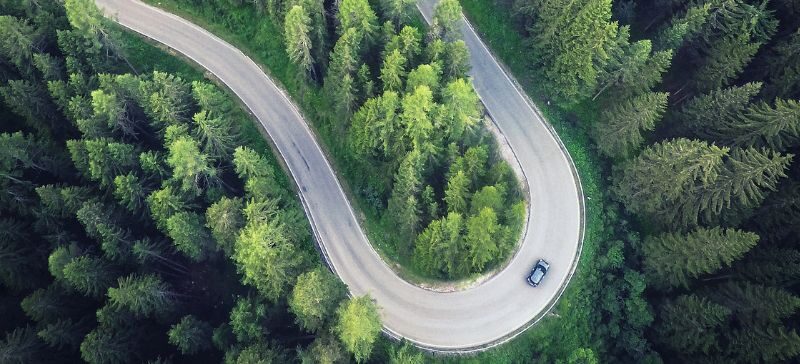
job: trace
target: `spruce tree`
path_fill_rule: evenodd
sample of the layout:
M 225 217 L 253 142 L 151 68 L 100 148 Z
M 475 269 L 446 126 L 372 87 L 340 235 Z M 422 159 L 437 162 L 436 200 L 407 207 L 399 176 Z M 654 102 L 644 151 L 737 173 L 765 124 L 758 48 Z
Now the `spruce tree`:
M 798 29 L 790 38 L 779 42 L 767 56 L 763 66 L 766 77 L 765 95 L 773 97 L 794 98 L 800 98 L 800 29 Z
M 640 215 L 657 217 L 663 225 L 669 226 L 674 223 L 678 225 L 690 224 L 697 220 L 697 212 L 684 216 L 682 211 L 676 211 L 675 206 L 688 198 L 690 192 L 715 181 L 724 168 L 723 159 L 729 151 L 703 142 L 684 139 L 676 139 L 656 144 L 646 149 L 636 158 L 625 163 L 615 174 L 615 183 L 613 189 L 629 211 Z
M 183 355 L 192 355 L 209 348 L 211 344 L 211 333 L 212 329 L 210 325 L 206 322 L 198 319 L 194 316 L 190 315 L 186 315 L 177 323 L 172 326 L 168 332 L 168 337 L 169 343 L 177 347 Z
M 661 81 L 662 75 L 670 66 L 672 55 L 672 50 L 652 52 L 652 46 L 650 40 L 641 40 L 628 45 L 628 33 L 627 28 L 621 28 L 617 36 L 623 38 L 616 41 L 622 44 L 618 47 L 612 47 L 609 59 L 603 68 L 599 71 L 597 83 L 599 88 L 592 99 L 596 99 L 608 91 L 609 98 L 629 98 L 649 91 Z
M 223 197 L 218 201 L 211 205 L 206 211 L 206 225 L 211 231 L 211 233 L 218 246 L 229 256 L 233 253 L 233 246 L 240 229 L 244 227 L 243 204 L 241 198 L 232 198 Z
M 383 91 L 399 91 L 403 89 L 403 80 L 405 77 L 405 72 L 406 58 L 402 56 L 399 50 L 395 49 L 386 56 L 383 61 L 383 64 L 380 71 L 380 79 L 383 85 Z
M 100 298 L 105 294 L 108 288 L 112 286 L 116 278 L 112 266 L 106 261 L 101 258 L 85 255 L 73 259 L 63 267 L 62 273 L 65 281 L 70 287 L 89 297 Z
M 795 249 L 785 248 L 768 247 L 758 249 L 750 253 L 743 259 L 734 265 L 734 271 L 740 279 L 746 280 L 765 285 L 788 288 L 800 282 L 800 251 Z
M 722 135 L 720 142 L 737 146 L 745 146 L 768 147 L 777 151 L 784 151 L 797 145 L 800 140 L 800 102 L 792 100 L 785 100 L 777 99 L 773 107 L 763 102 L 753 105 L 736 121 L 719 126 L 714 132 Z
M 658 341 L 676 353 L 687 354 L 697 353 L 708 354 L 720 350 L 721 335 L 731 314 L 729 308 L 713 303 L 704 297 L 693 294 L 679 296 L 660 307 L 658 322 L 655 326 Z
M 673 116 L 673 120 L 680 122 L 696 135 L 700 137 L 714 140 L 721 135 L 708 131 L 714 129 L 714 125 L 731 120 L 736 120 L 747 108 L 750 104 L 752 99 L 760 92 L 763 83 L 755 82 L 728 88 L 711 91 L 707 94 L 697 96 L 685 103 L 680 110 Z
M 780 323 L 782 319 L 792 316 L 800 307 L 800 298 L 788 291 L 778 288 L 743 282 L 731 281 L 711 289 L 709 295 L 714 301 L 729 308 L 738 321 L 746 325 L 751 325 L 763 323 Z
M 644 256 L 643 262 L 644 270 L 653 285 L 664 288 L 681 286 L 688 287 L 691 279 L 707 274 L 713 273 L 724 267 L 729 266 L 755 246 L 758 241 L 758 236 L 753 233 L 732 229 L 704 228 L 697 229 L 686 234 L 672 233 L 665 233 L 645 238 L 642 248 Z
M 311 73 L 313 69 L 312 49 L 313 45 L 309 35 L 310 32 L 311 20 L 303 7 L 299 5 L 294 5 L 287 13 L 284 22 L 284 35 L 286 46 L 286 50 L 290 60 L 294 63 L 307 75 Z
M 656 124 L 660 119 L 666 109 L 668 94 L 663 93 L 650 92 L 614 105 L 601 113 L 600 120 L 594 124 L 593 133 L 601 152 L 613 158 L 626 158 L 639 149 L 644 142 L 643 132 L 651 131 L 655 129 Z
M 786 328 L 780 325 L 767 325 L 763 326 L 759 326 L 733 330 L 729 335 L 730 339 L 730 343 L 727 350 L 728 356 L 739 362 L 774 362 L 788 360 L 795 358 L 800 354 L 800 337 L 795 330 Z
M 560 97 L 571 100 L 581 96 L 588 96 L 597 86 L 596 80 L 600 66 L 609 57 L 606 47 L 614 43 L 618 27 L 616 22 L 611 22 L 611 2 L 607 0 L 585 0 L 573 2 L 559 0 L 543 1 L 538 4 L 534 22 L 528 32 L 532 35 L 531 42 L 533 50 L 538 56 L 538 63 L 553 92 Z
M 482 271 L 487 265 L 491 263 L 497 258 L 498 246 L 498 242 L 495 235 L 499 230 L 496 213 L 491 208 L 485 207 L 479 213 L 468 218 L 466 222 L 466 232 L 464 236 L 464 243 L 469 252 L 469 257 L 472 271 Z
M 684 13 L 674 16 L 671 21 L 660 30 L 654 40 L 653 44 L 653 48 L 657 50 L 662 50 L 669 49 L 678 50 L 686 41 L 691 39 L 700 32 L 705 24 L 708 20 L 712 7 L 712 2 L 702 2 L 704 3 L 695 4 L 689 7 Z
M 117 287 L 108 288 L 108 293 L 109 303 L 114 307 L 118 309 L 125 309 L 140 317 L 166 313 L 172 310 L 175 303 L 175 293 L 171 291 L 169 285 L 156 275 L 149 274 L 141 275 L 132 274 L 128 276 L 119 278 Z

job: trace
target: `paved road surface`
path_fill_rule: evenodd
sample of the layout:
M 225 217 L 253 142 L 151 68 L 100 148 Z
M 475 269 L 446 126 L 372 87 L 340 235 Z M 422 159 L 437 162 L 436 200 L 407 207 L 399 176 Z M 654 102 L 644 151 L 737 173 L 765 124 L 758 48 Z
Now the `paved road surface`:
M 133 0 L 95 0 L 103 8 L 124 26 L 166 45 L 192 59 L 220 79 L 246 104 L 268 132 L 287 165 L 300 190 L 301 197 L 317 236 L 336 272 L 354 295 L 370 294 L 379 303 L 386 333 L 405 338 L 422 347 L 434 350 L 453 351 L 479 350 L 504 341 L 528 326 L 544 314 L 562 291 L 573 270 L 582 235 L 582 196 L 567 156 L 549 130 L 499 67 L 473 31 L 465 24 L 464 36 L 472 56 L 472 74 L 476 89 L 517 155 L 530 184 L 529 190 L 532 206 L 528 228 L 519 251 L 505 269 L 483 284 L 467 290 L 449 293 L 439 293 L 421 289 L 402 280 L 381 260 L 364 235 L 335 175 L 306 123 L 293 104 L 262 71 L 258 66 L 241 52 L 203 29 L 178 17 Z M 551 270 L 541 286 L 535 289 L 526 285 L 524 278 L 539 257 L 551 262 Z M 420 9 L 428 18 L 435 0 L 421 0 Z

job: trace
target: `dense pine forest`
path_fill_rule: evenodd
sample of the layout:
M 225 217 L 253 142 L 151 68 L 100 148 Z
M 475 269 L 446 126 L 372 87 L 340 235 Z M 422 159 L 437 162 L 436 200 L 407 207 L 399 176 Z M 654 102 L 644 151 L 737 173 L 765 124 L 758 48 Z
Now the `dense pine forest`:
M 347 298 L 345 286 L 322 265 L 312 242 L 308 223 L 289 183 L 258 133 L 242 134 L 251 122 L 229 95 L 209 82 L 188 80 L 160 71 L 140 74 L 126 56 L 127 42 L 143 41 L 123 36 L 89 0 L 70 0 L 63 3 L 52 1 L 13 1 L 0 4 L 2 98 L 0 208 L 0 308 L 4 336 L 0 344 L 0 363 L 42 363 L 65 362 L 114 363 L 219 362 L 236 363 L 359 360 L 368 358 L 381 327 L 375 303 L 368 297 Z
M 510 42 L 497 29 L 511 30 L 525 56 L 505 55 L 535 98 L 554 103 L 574 128 L 585 130 L 592 142 L 591 153 L 598 153 L 610 205 L 621 204 L 628 237 L 623 248 L 626 270 L 642 272 L 646 286 L 642 293 L 650 305 L 639 318 L 646 340 L 630 341 L 599 347 L 600 361 L 657 361 L 652 349 L 665 362 L 773 362 L 794 359 L 800 352 L 796 313 L 800 303 L 797 290 L 800 171 L 795 156 L 800 145 L 800 6 L 796 1 L 594 1 L 564 2 L 560 1 L 498 0 L 487 6 L 471 2 L 467 16 L 476 18 L 491 41 Z M 510 17 L 501 24 L 480 19 L 485 9 L 501 10 Z
M 800 6 L 797 0 L 578 0 L 462 0 L 466 15 L 555 126 L 576 161 L 588 198 L 586 242 L 577 274 L 552 314 L 512 342 L 470 358 L 438 358 L 381 338 L 377 308 L 368 297 L 348 298 L 341 282 L 322 266 L 293 187 L 248 119 L 230 95 L 202 77 L 190 80 L 165 70 L 143 72 L 130 44 L 141 40 L 124 35 L 87 0 L 12 1 L 0 1 L 0 161 L 0 264 L 1 362 L 230 362 L 365 362 L 420 363 L 430 361 L 595 363 L 600 362 L 776 362 L 796 360 L 800 350 L 797 321 L 800 271 L 800 170 L 796 156 L 800 143 Z M 459 1 L 441 0 L 432 27 L 423 24 L 412 0 L 257 0 L 164 0 L 157 3 L 196 21 L 248 51 L 289 91 L 319 134 L 365 218 L 365 228 L 380 251 L 419 278 L 464 278 L 500 265 L 513 249 L 526 214 L 513 171 L 500 159 L 481 106 L 467 76 L 470 60 L 458 33 Z

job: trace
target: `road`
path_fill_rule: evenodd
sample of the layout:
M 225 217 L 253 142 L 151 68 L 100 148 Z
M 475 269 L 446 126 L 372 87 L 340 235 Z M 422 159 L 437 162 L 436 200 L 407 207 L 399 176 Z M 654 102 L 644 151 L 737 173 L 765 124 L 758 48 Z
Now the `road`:
M 528 226 L 518 251 L 506 268 L 482 284 L 466 290 L 447 293 L 434 292 L 417 287 L 398 277 L 379 256 L 367 240 L 335 174 L 307 124 L 293 103 L 254 62 L 237 49 L 201 28 L 181 18 L 134 0 L 95 0 L 100 7 L 122 25 L 171 48 L 191 59 L 214 75 L 237 95 L 267 131 L 298 186 L 299 193 L 319 243 L 333 269 L 354 295 L 370 294 L 380 306 L 385 332 L 392 336 L 403 337 L 421 347 L 436 351 L 470 352 L 487 348 L 505 341 L 531 325 L 546 313 L 560 295 L 574 270 L 580 250 L 583 232 L 582 192 L 568 156 L 554 134 L 517 89 L 467 23 L 463 27 L 464 39 L 471 53 L 473 82 L 487 109 L 511 145 L 527 178 L 531 204 Z M 527 286 L 524 278 L 539 257 L 551 262 L 551 269 L 543 283 L 537 289 Z M 428 19 L 436 0 L 424 0 L 419 3 L 420 9 Z

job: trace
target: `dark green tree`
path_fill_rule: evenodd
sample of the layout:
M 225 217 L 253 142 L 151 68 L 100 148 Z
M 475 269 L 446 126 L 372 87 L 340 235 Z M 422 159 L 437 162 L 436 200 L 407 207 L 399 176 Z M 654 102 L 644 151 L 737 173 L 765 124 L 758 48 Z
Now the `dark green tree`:
M 644 255 L 643 265 L 651 283 L 656 286 L 663 287 L 689 286 L 690 280 L 705 274 L 713 273 L 724 267 L 729 266 L 757 244 L 759 238 L 756 234 L 739 230 L 716 228 L 707 229 L 701 228 L 687 234 L 667 233 L 649 237 L 645 239 L 642 248 Z
M 677 353 L 681 353 L 690 356 L 695 353 L 709 354 L 720 349 L 722 335 L 732 312 L 726 307 L 716 304 L 701 296 L 691 295 L 682 295 L 666 303 L 660 308 L 659 319 L 655 327 L 657 334 L 657 341 Z
M 211 346 L 211 334 L 212 330 L 211 325 L 204 321 L 198 319 L 194 316 L 190 315 L 186 315 L 177 323 L 173 325 L 167 333 L 168 337 L 169 343 L 177 347 L 183 355 L 192 355 L 207 349 Z
M 601 152 L 612 158 L 626 158 L 638 151 L 645 140 L 643 132 L 653 131 L 667 107 L 668 93 L 649 92 L 614 105 L 601 113 L 600 120 L 593 125 L 593 134 Z

